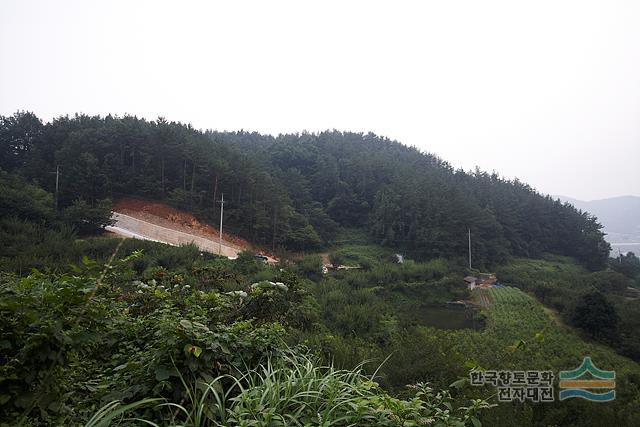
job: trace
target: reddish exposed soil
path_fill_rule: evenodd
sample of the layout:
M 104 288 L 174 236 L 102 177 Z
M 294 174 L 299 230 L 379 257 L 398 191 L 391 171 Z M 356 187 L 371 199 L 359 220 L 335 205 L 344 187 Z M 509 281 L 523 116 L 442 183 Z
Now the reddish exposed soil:
M 158 202 L 129 197 L 118 200 L 113 207 L 113 211 L 168 228 L 214 240 L 219 238 L 219 230 L 208 224 L 198 221 L 192 214 L 179 210 Z M 236 247 L 242 249 L 252 250 L 257 253 L 274 258 L 270 253 L 261 249 L 256 247 L 247 241 L 239 237 L 223 232 L 223 239 L 227 245 Z

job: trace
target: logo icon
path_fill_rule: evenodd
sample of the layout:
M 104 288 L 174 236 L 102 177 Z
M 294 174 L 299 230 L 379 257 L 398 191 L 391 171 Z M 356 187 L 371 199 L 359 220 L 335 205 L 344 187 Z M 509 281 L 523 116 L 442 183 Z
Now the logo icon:
M 581 365 L 574 370 L 568 371 L 560 371 L 559 376 L 560 380 L 559 385 L 560 389 L 559 398 L 560 401 L 574 397 L 596 402 L 607 402 L 615 399 L 615 371 L 604 371 L 596 368 L 592 362 L 590 357 L 586 356 L 583 360 Z M 592 379 L 579 379 L 588 373 L 591 375 Z M 604 390 L 610 389 L 604 392 L 595 392 L 590 390 Z

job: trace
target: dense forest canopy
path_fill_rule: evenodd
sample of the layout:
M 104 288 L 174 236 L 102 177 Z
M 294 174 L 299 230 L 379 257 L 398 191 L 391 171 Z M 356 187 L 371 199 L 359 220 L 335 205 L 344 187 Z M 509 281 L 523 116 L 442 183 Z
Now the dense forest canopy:
M 271 136 L 250 132 L 227 132 L 203 131 L 161 118 L 151 121 L 130 116 L 64 116 L 45 123 L 31 112 L 17 112 L 12 116 L 0 117 L 0 169 L 18 174 L 55 194 L 55 170 L 59 168 L 58 209 L 76 206 L 104 207 L 105 200 L 132 195 L 162 200 L 212 221 L 219 219 L 217 200 L 225 193 L 225 222 L 235 232 L 265 246 L 295 250 L 318 249 L 330 243 L 339 226 L 364 228 L 382 244 L 399 248 L 419 258 L 467 256 L 467 230 L 471 231 L 475 263 L 487 266 L 503 262 L 510 256 L 536 257 L 547 252 L 575 257 L 590 268 L 597 269 L 606 265 L 609 249 L 597 219 L 567 204 L 542 195 L 526 184 L 477 170 L 471 173 L 455 169 L 438 157 L 373 134 L 332 131 Z

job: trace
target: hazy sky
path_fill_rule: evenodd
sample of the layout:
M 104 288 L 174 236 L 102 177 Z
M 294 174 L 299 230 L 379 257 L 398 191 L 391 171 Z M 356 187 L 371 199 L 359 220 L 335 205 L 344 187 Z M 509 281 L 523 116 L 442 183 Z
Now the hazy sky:
M 523 180 L 543 192 L 590 199 L 629 194 L 640 195 L 640 1 L 452 1 L 224 1 L 0 1 L 0 114 L 8 115 L 19 109 L 31 110 L 44 119 L 77 112 L 93 114 L 133 114 L 153 119 L 159 116 L 190 123 L 199 128 L 255 130 L 272 134 L 330 129 L 374 132 L 439 155 L 455 167 L 480 168 Z

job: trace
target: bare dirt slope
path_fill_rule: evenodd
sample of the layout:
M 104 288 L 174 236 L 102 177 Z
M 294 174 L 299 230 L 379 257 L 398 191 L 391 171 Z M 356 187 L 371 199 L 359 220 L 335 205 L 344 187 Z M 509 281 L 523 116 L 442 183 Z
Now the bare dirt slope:
M 276 262 L 275 257 L 255 247 L 245 240 L 223 232 L 221 247 L 220 244 L 219 231 L 207 224 L 199 221 L 191 214 L 173 208 L 161 203 L 132 198 L 125 198 L 117 202 L 113 208 L 113 217 L 117 223 L 106 229 L 118 235 L 156 241 L 173 245 L 195 243 L 201 250 L 233 258 L 242 250 L 251 250 L 268 257 L 270 262 Z

